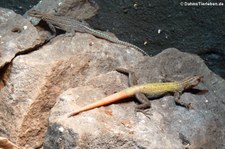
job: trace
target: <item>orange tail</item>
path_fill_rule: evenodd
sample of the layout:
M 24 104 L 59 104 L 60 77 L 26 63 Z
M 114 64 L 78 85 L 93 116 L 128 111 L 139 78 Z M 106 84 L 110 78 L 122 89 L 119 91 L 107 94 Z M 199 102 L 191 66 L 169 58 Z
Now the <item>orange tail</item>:
M 130 97 L 132 95 L 128 95 L 124 90 L 122 91 L 121 91 L 117 93 L 111 95 L 104 98 L 89 105 L 82 107 L 79 109 L 71 113 L 70 113 L 68 117 L 70 117 L 82 112 L 85 111 L 96 108 L 102 106 L 110 104 L 120 100 L 126 98 Z

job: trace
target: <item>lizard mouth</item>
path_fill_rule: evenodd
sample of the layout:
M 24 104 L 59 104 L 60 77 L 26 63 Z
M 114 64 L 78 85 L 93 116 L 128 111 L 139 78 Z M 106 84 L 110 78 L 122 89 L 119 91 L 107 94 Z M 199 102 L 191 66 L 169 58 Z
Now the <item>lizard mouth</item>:
M 203 78 L 205 78 L 201 75 L 197 76 L 194 76 L 194 77 L 191 84 L 192 84 L 191 87 L 191 88 L 196 86 L 197 85 L 201 82 L 203 82 Z

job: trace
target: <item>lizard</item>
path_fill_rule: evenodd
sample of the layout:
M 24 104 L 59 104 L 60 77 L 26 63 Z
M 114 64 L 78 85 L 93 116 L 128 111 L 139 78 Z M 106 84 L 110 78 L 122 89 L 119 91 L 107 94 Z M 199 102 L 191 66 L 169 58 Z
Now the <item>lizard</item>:
M 191 104 L 190 103 L 188 104 L 180 101 L 181 94 L 185 91 L 185 90 L 190 89 L 198 85 L 203 80 L 203 76 L 199 75 L 188 77 L 180 81 L 169 82 L 157 83 L 146 83 L 138 85 L 134 85 L 136 81 L 132 80 L 135 79 L 134 74 L 133 76 L 134 73 L 126 69 L 122 68 L 115 69 L 119 72 L 125 73 L 129 75 L 129 85 L 133 85 L 135 86 L 132 86 L 116 93 L 108 96 L 89 105 L 84 106 L 77 110 L 70 113 L 68 117 L 70 117 L 85 111 L 93 109 L 102 106 L 108 105 L 121 100 L 125 98 L 131 97 L 135 95 L 138 100 L 141 104 L 136 108 L 142 109 L 151 107 L 151 105 L 149 101 L 147 101 L 148 98 L 144 95 L 146 94 L 151 98 L 155 98 L 160 97 L 168 93 L 174 93 L 174 97 L 175 101 L 176 104 L 187 108 L 187 109 L 191 108 Z
M 29 12 L 28 10 L 28 15 L 34 17 L 39 18 L 45 21 L 46 21 L 49 26 L 49 27 L 53 33 L 53 38 L 56 34 L 56 30 L 55 28 L 71 33 L 73 35 L 75 32 L 88 33 L 100 38 L 110 41 L 110 42 L 119 44 L 134 48 L 141 52 L 143 54 L 149 56 L 145 51 L 135 45 L 132 44 L 124 41 L 122 41 L 105 33 L 101 31 L 96 31 L 98 30 L 93 29 L 87 25 L 88 24 L 83 21 L 82 21 L 72 18 L 64 16 L 58 16 L 45 13 L 35 10 L 30 10 Z

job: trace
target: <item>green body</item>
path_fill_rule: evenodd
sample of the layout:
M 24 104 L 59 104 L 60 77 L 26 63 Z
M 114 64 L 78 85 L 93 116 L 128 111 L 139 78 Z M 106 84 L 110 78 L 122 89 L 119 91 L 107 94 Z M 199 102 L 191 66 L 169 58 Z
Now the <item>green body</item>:
M 148 94 L 154 96 L 158 96 L 162 95 L 166 93 L 172 92 L 173 93 L 179 92 L 180 93 L 187 89 L 191 88 L 198 85 L 202 80 L 203 78 L 203 76 L 195 76 L 191 77 L 188 77 L 181 81 L 170 82 L 164 83 L 145 83 L 147 84 L 136 85 L 132 87 L 128 88 L 122 91 L 126 92 L 127 95 L 133 95 L 137 93 L 141 93 Z
M 179 92 L 183 91 L 184 88 L 182 83 L 180 82 L 170 82 L 168 83 L 149 83 L 138 85 L 125 89 L 124 92 L 126 92 L 127 95 L 133 95 L 137 93 L 141 93 L 148 94 L 152 96 L 158 96 L 162 95 L 166 93 L 173 92 Z

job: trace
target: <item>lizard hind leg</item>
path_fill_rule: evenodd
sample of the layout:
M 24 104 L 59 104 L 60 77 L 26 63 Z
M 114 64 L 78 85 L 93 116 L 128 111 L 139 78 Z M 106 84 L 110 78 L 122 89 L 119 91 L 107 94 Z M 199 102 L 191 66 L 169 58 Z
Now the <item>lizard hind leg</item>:
M 143 111 L 146 109 L 151 107 L 151 104 L 149 100 L 145 95 L 146 94 L 140 93 L 135 93 L 135 96 L 137 100 L 141 103 L 140 105 L 136 106 L 135 110 L 138 112 L 140 112 L 144 113 Z M 137 79 L 133 71 L 128 70 L 124 68 L 116 68 L 117 71 L 124 74 L 128 75 L 128 79 L 129 77 L 128 82 L 129 86 L 134 86 L 138 84 L 137 81 Z
M 136 93 L 135 96 L 137 99 L 141 104 L 136 106 L 135 110 L 136 112 L 140 112 L 144 114 L 144 115 L 150 119 L 152 119 L 149 117 L 153 116 L 147 112 L 149 111 L 145 111 L 150 109 L 148 108 L 151 108 L 151 104 L 149 100 L 145 95 L 146 94 L 140 93 Z
M 143 110 L 149 108 L 151 108 L 151 104 L 148 98 L 142 93 L 136 93 L 135 96 L 137 99 L 141 104 L 136 107 L 137 110 Z

